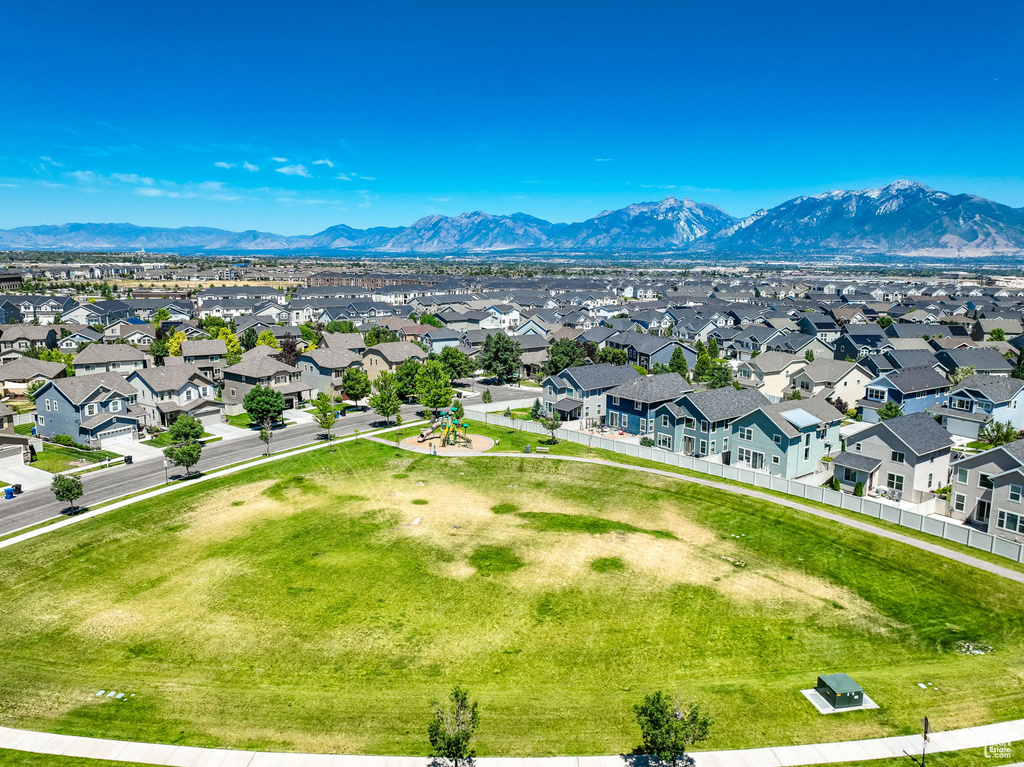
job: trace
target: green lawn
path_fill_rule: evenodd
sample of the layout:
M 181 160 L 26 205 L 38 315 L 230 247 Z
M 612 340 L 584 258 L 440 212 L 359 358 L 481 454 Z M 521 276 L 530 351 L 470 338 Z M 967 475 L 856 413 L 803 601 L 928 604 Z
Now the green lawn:
M 161 448 L 168 447 L 174 443 L 169 431 L 160 432 L 156 437 L 144 441 L 143 444 Z M 212 437 L 213 435 L 205 431 L 204 431 L 200 438 Z
M 41 451 L 37 451 L 37 460 L 31 464 L 33 467 L 54 473 L 60 472 L 77 467 L 71 463 L 80 460 L 84 460 L 90 463 L 97 463 L 108 459 L 120 459 L 121 455 L 108 451 L 99 450 L 95 451 L 83 451 L 68 447 L 47 443 Z
M 974 449 L 981 451 L 992 449 L 993 445 L 984 442 L 978 441 L 974 441 L 967 443 L 966 447 Z
M 15 425 L 14 429 L 15 433 L 26 436 L 31 435 L 31 431 L 34 424 L 29 423 L 23 424 Z
M 101 760 L 44 754 L 36 754 L 21 751 L 0 749 L 0 767 L 143 767 L 140 763 L 132 762 Z
M 231 425 L 243 429 L 250 429 L 253 425 L 250 416 L 246 411 L 240 414 L 233 416 L 226 416 L 226 421 Z M 285 420 L 277 423 L 274 428 L 280 428 L 282 424 L 287 425 L 295 422 Z
M 425 754 L 428 701 L 460 682 L 481 702 L 480 756 L 618 753 L 635 746 L 638 736 L 629 708 L 644 693 L 661 687 L 704 702 L 717 721 L 708 748 L 722 748 L 865 738 L 915 732 L 925 713 L 939 730 L 1024 717 L 1024 587 L 931 554 L 778 506 L 702 486 L 615 468 L 519 458 L 458 459 L 408 454 L 365 440 L 293 457 L 135 504 L 0 551 L 0 604 L 4 605 L 4 651 L 0 656 L 0 724 L 75 734 L 210 746 L 351 753 Z M 799 694 L 822 672 L 849 672 L 883 707 L 822 718 Z M 994 653 L 974 657 L 955 651 L 961 640 L 993 646 Z M 136 695 L 123 703 L 94 695 L 110 688 Z

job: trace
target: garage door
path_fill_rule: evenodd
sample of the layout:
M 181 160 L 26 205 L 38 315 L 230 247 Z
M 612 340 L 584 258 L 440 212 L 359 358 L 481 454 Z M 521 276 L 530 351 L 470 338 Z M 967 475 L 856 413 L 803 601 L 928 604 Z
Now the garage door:
M 214 411 L 200 412 L 195 414 L 196 419 L 204 426 L 213 425 L 221 423 L 221 418 L 219 409 Z
M 105 447 L 121 442 L 133 440 L 134 427 L 125 427 L 118 429 L 114 429 L 103 432 L 99 435 L 101 448 L 107 448 Z

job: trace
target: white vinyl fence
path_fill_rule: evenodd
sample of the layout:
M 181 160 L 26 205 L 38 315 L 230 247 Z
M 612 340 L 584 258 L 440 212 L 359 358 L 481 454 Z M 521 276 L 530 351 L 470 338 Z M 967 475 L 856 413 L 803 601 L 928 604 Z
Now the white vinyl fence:
M 555 432 L 556 439 L 587 445 L 591 447 L 640 458 L 728 480 L 741 482 L 752 486 L 818 502 L 883 520 L 1024 563 L 1024 545 L 1019 544 L 942 518 L 898 508 L 870 499 L 781 478 L 735 466 L 728 466 L 681 454 L 619 441 L 566 429 L 560 429 Z M 473 413 L 473 417 L 489 424 L 547 436 L 547 431 L 537 422 L 508 418 L 495 413 Z

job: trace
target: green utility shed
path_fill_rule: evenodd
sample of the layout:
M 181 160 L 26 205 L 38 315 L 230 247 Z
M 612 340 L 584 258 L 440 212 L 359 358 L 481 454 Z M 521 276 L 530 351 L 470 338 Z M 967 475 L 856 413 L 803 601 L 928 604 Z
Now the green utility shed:
M 815 690 L 820 695 L 836 709 L 856 707 L 862 706 L 864 701 L 863 689 L 851 677 L 844 673 L 836 673 L 818 677 Z

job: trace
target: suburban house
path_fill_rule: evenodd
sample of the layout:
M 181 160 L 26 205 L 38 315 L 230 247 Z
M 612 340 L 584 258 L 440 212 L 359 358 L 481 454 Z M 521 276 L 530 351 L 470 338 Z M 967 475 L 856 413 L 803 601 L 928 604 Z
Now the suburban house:
M 887 372 L 869 383 L 866 388 L 865 397 L 857 402 L 858 409 L 864 421 L 875 424 L 879 421 L 878 410 L 890 402 L 895 402 L 900 408 L 903 415 L 923 412 L 944 402 L 948 393 L 952 386 L 946 378 L 929 365 L 897 369 Z
M 143 412 L 144 424 L 151 426 L 170 426 L 181 414 L 188 414 L 206 426 L 220 423 L 223 419 L 224 404 L 216 401 L 217 388 L 213 380 L 195 365 L 180 364 L 171 366 L 148 368 L 135 371 L 127 376 L 127 381 L 137 392 L 137 404 Z
M 268 354 L 251 357 L 224 369 L 223 400 L 228 407 L 228 415 L 240 413 L 245 395 L 253 388 L 257 386 L 269 387 L 283 393 L 286 409 L 295 408 L 312 398 L 312 387 L 301 379 L 301 374 L 298 368 L 288 365 Z
M 1024 441 L 1018 440 L 957 461 L 952 464 L 950 510 L 955 518 L 969 521 L 991 534 L 1018 542 L 1024 542 Z
M 824 399 L 817 397 L 798 401 L 788 400 L 762 406 L 732 421 L 732 449 L 729 460 L 731 464 L 785 478 L 792 479 L 814 473 L 818 469 L 820 460 L 841 447 L 840 427 L 843 415 Z
M 340 392 L 342 376 L 349 367 L 362 367 L 362 358 L 358 353 L 345 349 L 320 348 L 300 354 L 295 365 L 301 370 L 302 380 L 318 392 L 323 392 L 332 396 Z
M 69 331 L 69 334 L 60 338 L 57 342 L 57 348 L 63 353 L 68 353 L 75 354 L 82 345 L 89 343 L 93 343 L 102 342 L 103 334 L 90 327 L 86 327 L 73 331 Z
M 626 350 L 629 363 L 638 365 L 648 370 L 652 369 L 658 363 L 668 365 L 676 348 L 683 348 L 683 344 L 675 339 L 667 338 L 636 332 L 628 331 L 611 336 L 605 341 L 608 347 Z
M 216 339 L 210 339 L 188 340 L 181 343 L 181 355 L 186 364 L 194 365 L 208 378 L 217 384 L 223 381 L 223 370 L 226 365 L 227 350 L 225 339 L 220 338 Z
M 821 395 L 830 400 L 840 399 L 850 407 L 865 396 L 866 385 L 871 379 L 870 374 L 857 363 L 840 360 L 817 359 L 794 373 L 791 379 L 791 388 L 795 391 L 799 391 L 803 397 Z
M 942 426 L 953 435 L 976 441 L 982 428 L 992 422 L 1008 422 L 1018 430 L 1024 429 L 1024 381 L 1010 377 L 975 374 L 964 379 L 950 391 L 944 403 L 938 407 L 931 408 L 929 412 L 940 417 Z
M 37 410 L 35 415 L 37 434 L 50 440 L 59 435 L 66 435 L 76 442 L 103 449 L 113 443 L 137 439 L 140 412 L 135 406 L 138 391 L 121 376 L 112 374 L 97 374 L 55 379 L 44 384 L 36 393 Z
M 320 348 L 342 349 L 346 349 L 360 355 L 365 351 L 366 347 L 363 337 L 361 333 L 323 333 Z
M 0 367 L 0 396 L 19 395 L 25 395 L 29 387 L 34 381 L 47 381 L 65 377 L 68 370 L 64 363 L 39 360 L 27 357 L 21 357 Z
M 122 301 L 114 300 L 103 301 L 89 302 L 77 305 L 64 312 L 62 317 L 63 321 L 87 325 L 100 325 L 107 326 L 116 320 L 129 318 L 131 308 Z
M 127 344 L 90 344 L 76 356 L 73 363 L 74 371 L 76 376 L 98 373 L 115 373 L 123 375 L 145 368 L 147 363 L 147 356 L 141 351 Z
M 641 377 L 615 387 L 607 391 L 606 400 L 606 416 L 605 423 L 610 427 L 631 434 L 645 435 L 654 431 L 653 412 L 659 405 L 675 400 L 694 389 L 680 374 L 672 373 Z
M 543 393 L 542 407 L 547 414 L 558 412 L 563 420 L 583 419 L 588 424 L 601 424 L 605 422 L 606 393 L 618 386 L 642 377 L 631 365 L 616 366 L 609 363 L 603 363 L 567 368 L 556 375 L 547 377 L 542 381 Z
M 941 349 L 937 351 L 935 356 L 938 361 L 948 373 L 953 373 L 957 368 L 966 367 L 973 367 L 975 373 L 994 375 L 1007 376 L 1011 373 L 1013 365 L 1009 362 L 996 350 L 987 348 L 963 348 L 959 349 Z
M 674 402 L 667 402 L 654 409 L 655 435 L 656 446 L 671 451 L 700 456 L 715 455 L 729 451 L 732 422 L 741 416 L 770 403 L 762 393 L 755 389 L 725 387 L 717 389 L 690 392 Z
M 422 348 L 411 342 L 403 341 L 380 343 L 375 346 L 366 348 L 362 355 L 363 366 L 372 382 L 383 370 L 392 372 L 407 359 L 413 359 L 422 362 L 426 359 L 427 355 Z
M 57 343 L 57 332 L 52 326 L 48 327 L 31 325 L 12 325 L 0 327 L 0 350 L 12 350 L 23 352 L 34 346 L 49 348 L 55 348 Z
M 865 494 L 874 495 L 884 492 L 898 500 L 905 499 L 913 503 L 920 503 L 935 489 L 947 483 L 952 442 L 948 432 L 926 413 L 915 413 L 883 421 L 848 438 L 845 450 L 832 461 L 833 475 L 844 489 L 852 491 L 860 481 Z
M 834 318 L 826 314 L 814 313 L 804 313 L 797 318 L 796 323 L 799 329 L 804 333 L 816 337 L 821 341 L 831 344 L 841 335 L 841 328 Z
M 804 357 L 783 352 L 769 351 L 739 363 L 735 375 L 735 380 L 745 387 L 757 388 L 769 399 L 782 399 L 785 391 L 791 384 L 791 379 L 794 374 L 808 364 Z

